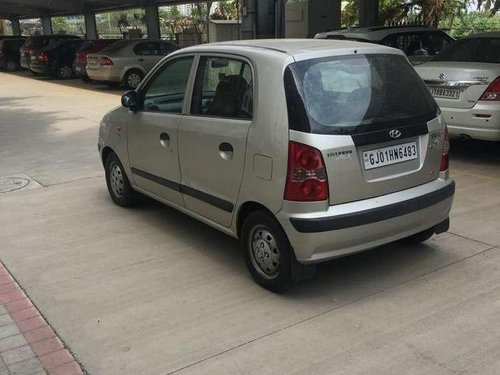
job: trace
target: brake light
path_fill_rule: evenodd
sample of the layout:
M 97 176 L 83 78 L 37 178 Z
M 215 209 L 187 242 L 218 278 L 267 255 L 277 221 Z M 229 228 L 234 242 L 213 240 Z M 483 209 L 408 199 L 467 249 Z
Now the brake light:
M 49 60 L 47 55 L 44 53 L 40 53 L 37 58 L 40 63 L 43 64 L 48 64 L 48 60 Z
M 107 66 L 111 66 L 113 65 L 113 61 L 108 57 L 102 57 L 100 60 L 100 65 Z
M 327 176 L 323 158 L 319 150 L 309 146 L 296 142 L 290 141 L 288 155 L 288 169 L 285 190 L 284 199 L 292 201 L 318 201 L 325 200 L 329 197 Z
M 480 100 L 487 101 L 500 101 L 500 77 L 497 77 L 488 87 L 482 95 L 480 99 Z
M 440 171 L 444 171 L 448 170 L 449 166 L 449 153 L 450 147 L 448 131 L 448 130 L 445 124 L 445 127 L 443 139 L 443 145 L 441 158 L 440 167 Z
M 77 63 L 81 65 L 85 65 L 86 63 L 86 53 L 82 52 L 79 52 L 75 54 L 75 59 Z

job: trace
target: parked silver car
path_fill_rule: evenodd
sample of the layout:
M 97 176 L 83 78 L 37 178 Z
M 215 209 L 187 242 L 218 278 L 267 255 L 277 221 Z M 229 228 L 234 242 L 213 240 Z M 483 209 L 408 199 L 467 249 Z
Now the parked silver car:
M 100 128 L 98 146 L 104 166 L 109 193 L 116 205 L 131 205 L 139 192 L 165 203 L 240 240 L 249 271 L 259 284 L 273 291 L 286 290 L 297 280 L 309 276 L 315 263 L 361 251 L 397 240 L 420 242 L 447 230 L 455 183 L 448 177 L 448 143 L 445 123 L 434 100 L 401 51 L 378 45 L 344 41 L 300 40 L 258 40 L 210 44 L 182 49 L 162 60 L 138 88 L 122 96 L 122 106 L 110 112 L 103 118 Z
M 135 89 L 150 70 L 166 55 L 178 49 L 177 46 L 169 42 L 151 39 L 128 39 L 114 42 L 97 53 L 88 55 L 86 68 L 88 77 L 92 80 L 104 82 L 110 85 L 114 85 L 122 83 L 129 89 Z
M 431 61 L 416 67 L 416 71 L 423 78 L 441 109 L 450 132 L 450 136 L 471 138 L 490 141 L 500 141 L 500 32 L 487 32 L 489 33 L 474 34 L 453 43 Z

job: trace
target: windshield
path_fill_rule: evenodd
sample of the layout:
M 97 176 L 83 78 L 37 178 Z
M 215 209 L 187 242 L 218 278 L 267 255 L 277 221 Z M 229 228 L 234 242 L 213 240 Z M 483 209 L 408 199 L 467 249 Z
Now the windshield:
M 450 45 L 431 61 L 443 61 L 466 62 L 496 63 L 500 63 L 500 38 L 469 38 L 465 39 L 459 40 Z
M 428 121 L 435 117 L 437 112 L 437 105 L 422 81 L 415 71 L 403 56 L 391 54 L 383 55 L 352 55 L 313 59 L 290 64 L 285 73 L 285 81 L 290 127 L 295 130 L 326 134 L 352 134 Z

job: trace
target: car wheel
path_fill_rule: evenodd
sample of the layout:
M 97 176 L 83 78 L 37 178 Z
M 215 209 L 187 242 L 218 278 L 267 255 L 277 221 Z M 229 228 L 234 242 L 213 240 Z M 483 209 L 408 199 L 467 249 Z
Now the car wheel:
M 264 211 L 254 211 L 248 215 L 243 224 L 241 234 L 241 244 L 246 264 L 250 274 L 257 283 L 268 290 L 275 292 L 282 292 L 287 290 L 294 286 L 295 282 L 292 273 L 292 264 L 296 261 L 287 237 L 280 225 L 273 216 Z
M 106 159 L 105 164 L 105 174 L 108 191 L 113 202 L 120 206 L 129 206 L 136 202 L 137 194 L 132 188 L 122 165 L 116 154 L 111 152 Z
M 64 65 L 57 68 L 57 73 L 56 71 L 57 78 L 62 79 L 69 79 L 73 77 L 73 71 L 71 67 L 67 65 Z
M 410 245 L 415 245 L 419 244 L 428 240 L 433 236 L 435 232 L 434 227 L 428 229 L 408 237 L 402 239 L 400 242 Z
M 144 77 L 143 73 L 141 71 L 137 70 L 132 70 L 128 72 L 127 72 L 124 77 L 124 83 L 127 89 L 128 89 L 132 90 L 137 88 Z

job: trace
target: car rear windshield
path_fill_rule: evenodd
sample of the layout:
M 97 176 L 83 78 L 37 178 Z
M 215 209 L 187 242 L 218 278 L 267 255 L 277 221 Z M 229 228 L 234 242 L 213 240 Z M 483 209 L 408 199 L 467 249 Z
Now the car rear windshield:
M 313 59 L 293 63 L 287 67 L 284 78 L 290 129 L 323 134 L 354 134 L 384 129 L 399 126 L 411 125 L 429 121 L 435 117 L 438 109 L 436 104 L 423 82 L 408 62 L 405 57 L 393 54 L 357 54 Z
M 444 61 L 467 62 L 496 63 L 500 63 L 500 38 L 468 38 L 466 39 L 458 40 L 450 45 L 438 55 L 431 61 Z

